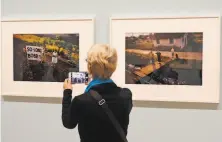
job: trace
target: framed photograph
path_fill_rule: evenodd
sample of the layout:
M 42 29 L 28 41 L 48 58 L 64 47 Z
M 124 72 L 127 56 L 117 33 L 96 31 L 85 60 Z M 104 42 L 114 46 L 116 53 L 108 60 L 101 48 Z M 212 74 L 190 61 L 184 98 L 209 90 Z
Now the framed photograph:
M 219 103 L 220 71 L 220 16 L 186 16 L 182 17 L 176 16 L 166 16 L 162 17 L 142 17 L 138 18 L 132 17 L 112 17 L 110 22 L 110 45 L 116 48 L 118 52 L 118 67 L 112 78 L 120 85 L 128 88 L 132 90 L 134 100 L 145 101 L 184 102 L 217 103 Z
M 68 76 L 69 72 L 75 72 L 86 71 L 87 68 L 85 60 L 87 55 L 87 51 L 94 43 L 94 18 L 77 18 L 79 19 L 51 20 L 6 20 L 2 21 L 2 61 L 2 95 L 11 96 L 24 96 L 47 97 L 62 97 L 63 83 Z M 85 84 L 77 84 L 75 93 L 81 93 L 85 89 Z

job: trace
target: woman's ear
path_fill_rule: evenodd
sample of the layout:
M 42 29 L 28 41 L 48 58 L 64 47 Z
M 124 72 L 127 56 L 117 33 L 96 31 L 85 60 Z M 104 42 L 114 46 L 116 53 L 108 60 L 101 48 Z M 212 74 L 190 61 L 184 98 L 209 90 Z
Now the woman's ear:
M 88 73 L 91 74 L 91 66 L 88 62 L 87 65 Z

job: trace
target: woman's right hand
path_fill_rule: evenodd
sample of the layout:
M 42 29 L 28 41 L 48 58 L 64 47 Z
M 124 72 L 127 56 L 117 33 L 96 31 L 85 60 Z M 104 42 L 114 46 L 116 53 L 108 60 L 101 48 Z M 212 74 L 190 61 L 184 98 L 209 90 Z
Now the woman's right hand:
M 70 79 L 65 79 L 63 86 L 64 91 L 66 89 L 71 89 L 72 90 L 73 89 L 72 84 Z

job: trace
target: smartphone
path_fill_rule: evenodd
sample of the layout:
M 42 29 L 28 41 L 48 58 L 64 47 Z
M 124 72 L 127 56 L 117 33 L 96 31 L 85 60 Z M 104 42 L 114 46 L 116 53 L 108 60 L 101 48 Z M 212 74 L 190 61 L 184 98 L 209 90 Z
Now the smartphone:
M 89 79 L 88 74 L 87 72 L 69 72 L 69 76 L 68 74 L 69 78 L 70 79 L 72 84 L 83 84 L 84 82 L 84 84 L 88 82 Z

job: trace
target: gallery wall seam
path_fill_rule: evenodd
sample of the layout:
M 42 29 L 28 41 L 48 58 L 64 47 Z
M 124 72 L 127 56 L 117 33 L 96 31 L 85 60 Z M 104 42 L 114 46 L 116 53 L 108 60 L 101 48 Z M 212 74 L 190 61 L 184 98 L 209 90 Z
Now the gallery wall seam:
M 96 43 L 96 17 L 95 15 L 92 19 L 93 23 L 93 31 L 94 43 Z

